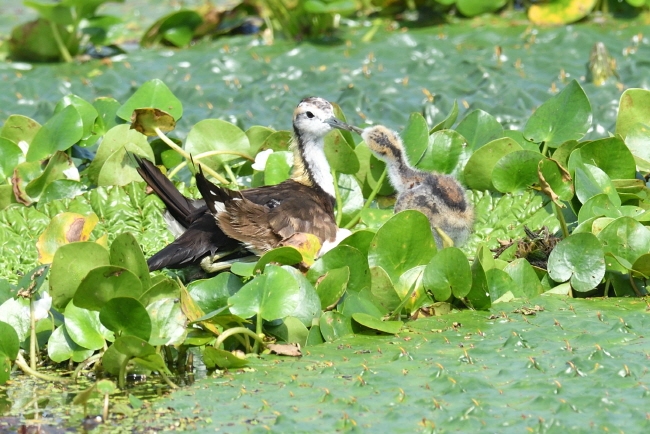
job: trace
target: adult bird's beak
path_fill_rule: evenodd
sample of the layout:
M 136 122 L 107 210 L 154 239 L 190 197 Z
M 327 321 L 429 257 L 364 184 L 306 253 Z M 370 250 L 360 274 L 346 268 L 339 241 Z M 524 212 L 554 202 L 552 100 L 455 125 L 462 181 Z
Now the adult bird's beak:
M 354 126 L 348 124 L 341 121 L 335 117 L 331 117 L 327 119 L 324 122 L 328 124 L 334 128 L 350 131 L 360 134 L 363 130 Z

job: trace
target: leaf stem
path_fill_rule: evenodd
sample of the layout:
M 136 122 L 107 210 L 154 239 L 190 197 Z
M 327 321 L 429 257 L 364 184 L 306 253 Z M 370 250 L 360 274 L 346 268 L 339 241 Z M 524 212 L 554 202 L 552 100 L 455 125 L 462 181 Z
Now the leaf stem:
M 257 313 L 256 330 L 257 337 L 256 339 L 253 347 L 253 351 L 254 353 L 258 353 L 260 344 L 263 344 L 260 337 L 262 334 L 262 322 L 263 320 L 260 312 Z
M 76 382 L 76 379 L 79 375 L 82 370 L 86 367 L 100 359 L 103 355 L 103 353 L 99 353 L 90 357 L 84 361 L 80 363 L 79 364 L 73 373 L 73 378 Z
M 154 130 L 160 139 L 171 148 L 177 152 L 189 161 L 193 159 L 192 156 L 179 146 L 170 139 L 161 131 L 159 127 L 155 127 Z M 228 181 L 222 176 L 210 168 L 197 162 L 196 164 L 200 166 L 204 171 L 216 179 L 219 183 L 224 184 L 228 184 Z
M 555 213 L 556 217 L 560 223 L 563 235 L 564 238 L 568 238 L 570 234 L 569 233 L 568 227 L 565 219 L 561 209 L 555 202 L 553 202 L 553 206 Z
M 53 21 L 49 21 L 53 37 L 56 43 L 61 55 L 65 62 L 69 63 L 73 60 L 71 55 L 66 46 L 63 42 L 62 38 L 57 26 Z
M 406 295 L 402 300 L 396 309 L 392 313 L 389 318 L 393 319 L 398 320 L 401 315 L 401 311 L 405 306 L 416 289 L 418 281 L 421 277 L 424 271 L 423 267 L 418 274 L 411 287 Z
M 192 157 L 195 161 L 206 157 L 218 155 L 235 155 L 243 158 L 253 162 L 256 160 L 250 156 L 242 152 L 230 150 L 215 150 L 211 151 L 207 151 Z
M 343 214 L 343 202 L 340 194 L 340 190 L 335 170 L 331 168 L 331 172 L 333 179 L 334 190 L 336 199 L 336 226 L 340 226 L 342 220 Z
M 36 361 L 37 357 L 36 342 L 37 344 L 35 327 L 36 323 L 35 316 L 35 310 L 33 296 L 35 295 L 34 294 L 29 298 L 30 306 L 30 369 L 36 371 L 36 367 L 37 365 Z
M 20 369 L 27 374 L 46 381 L 59 382 L 65 383 L 69 381 L 69 379 L 56 376 L 51 376 L 46 374 L 40 373 L 30 368 L 20 352 L 19 354 L 18 352 L 15 362 Z
M 344 227 L 345 229 L 349 229 L 353 227 L 357 224 L 361 217 L 361 212 L 365 209 L 369 207 L 372 202 L 375 198 L 382 186 L 388 173 L 388 167 L 386 166 L 380 177 L 377 182 L 377 184 L 368 197 L 362 208 L 357 213 Z
M 214 345 L 215 349 L 221 347 L 227 338 L 234 335 L 239 334 L 243 334 L 248 336 L 252 338 L 256 341 L 256 346 L 258 342 L 263 345 L 263 341 L 261 339 L 259 335 L 245 327 L 235 327 L 227 330 L 222 333 L 217 339 Z

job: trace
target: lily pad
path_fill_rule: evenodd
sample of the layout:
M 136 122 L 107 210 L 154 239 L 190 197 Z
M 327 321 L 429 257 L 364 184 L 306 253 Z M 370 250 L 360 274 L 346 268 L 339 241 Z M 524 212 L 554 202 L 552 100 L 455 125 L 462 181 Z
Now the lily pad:
M 437 301 L 445 301 L 450 299 L 452 295 L 457 298 L 463 298 L 470 292 L 472 284 L 472 275 L 469 263 L 467 257 L 460 249 L 454 247 L 450 247 L 441 250 L 433 257 L 426 267 L 424 274 L 423 281 L 425 289 L 432 292 Z
M 101 309 L 99 315 L 99 319 L 104 326 L 119 336 L 129 335 L 136 336 L 147 342 L 151 336 L 152 326 L 151 319 L 145 307 L 137 300 L 133 298 L 123 297 L 116 297 L 107 301 Z
M 538 181 L 537 168 L 539 163 L 543 157 L 540 153 L 534 151 L 524 150 L 509 153 L 500 159 L 494 167 L 492 174 L 492 181 L 496 189 L 501 192 L 512 192 L 524 190 L 534 184 Z
M 321 333 L 326 342 L 331 342 L 337 339 L 354 333 L 352 326 L 351 318 L 337 312 L 325 312 L 320 318 L 319 324 Z
M 83 123 L 78 111 L 74 106 L 71 105 L 66 107 L 58 113 L 51 117 L 37 132 L 30 145 L 25 158 L 28 162 L 40 160 L 45 158 L 57 151 L 65 151 L 81 140 L 83 136 Z
M 344 294 L 347 287 L 350 275 L 350 271 L 348 265 L 340 268 L 329 270 L 319 281 L 316 287 L 316 291 L 321 302 L 321 308 L 324 310 L 338 302 Z
M 461 163 L 468 160 L 469 155 L 467 142 L 464 137 L 455 131 L 451 130 L 442 130 L 432 134 L 428 140 L 428 145 L 420 160 L 414 165 L 419 169 L 427 171 L 434 171 L 446 174 L 450 174 L 456 171 Z
M 249 156 L 250 146 L 247 135 L 240 128 L 233 124 L 219 119 L 206 119 L 195 124 L 188 134 L 185 145 L 185 150 L 189 153 L 196 157 L 200 157 L 202 153 L 218 151 L 222 154 L 200 158 L 200 162 L 215 170 L 221 169 L 224 164 L 242 158 L 229 152 L 236 151 Z
M 125 268 L 111 265 L 93 268 L 83 279 L 74 295 L 74 299 L 75 303 L 78 307 L 95 311 L 100 311 L 107 302 L 113 298 L 120 297 L 129 297 L 137 299 L 142 295 L 143 288 L 139 278 L 133 273 Z
M 586 292 L 596 287 L 602 280 L 606 272 L 603 246 L 597 237 L 590 233 L 574 234 L 563 240 L 552 250 L 548 260 L 548 271 L 551 278 L 558 282 L 570 281 L 572 287 L 579 292 Z
M 503 128 L 499 122 L 490 114 L 482 110 L 474 110 L 467 115 L 459 124 L 455 130 L 466 139 L 469 149 L 476 150 L 488 143 L 499 138 L 503 137 Z
M 395 334 L 399 332 L 403 325 L 403 321 L 383 321 L 372 316 L 364 313 L 359 312 L 352 315 L 352 319 L 363 326 L 370 329 L 379 331 L 385 333 L 391 334 Z
M 39 263 L 46 264 L 52 263 L 55 254 L 59 247 L 73 242 L 88 241 L 91 233 L 98 222 L 98 218 L 96 214 L 92 213 L 86 216 L 76 213 L 67 212 L 65 213 L 57 214 L 50 222 L 45 230 L 39 237 L 36 245 L 39 255 Z
M 616 123 L 616 128 L 615 133 L 621 136 L 625 141 L 630 132 L 639 124 L 650 125 L 650 90 L 644 89 L 627 89 L 621 96 L 619 104 L 619 108 Z
M 513 152 L 522 150 L 522 148 L 517 142 L 510 138 L 505 137 L 491 141 L 473 152 L 465 166 L 463 175 L 465 182 L 470 189 L 479 190 L 495 190 L 492 179 L 492 172 L 498 161 L 504 156 Z
M 416 165 L 421 159 L 427 147 L 429 140 L 429 131 L 427 123 L 423 116 L 419 113 L 414 112 L 410 114 L 408 121 L 400 135 L 402 139 L 408 160 L 412 165 Z

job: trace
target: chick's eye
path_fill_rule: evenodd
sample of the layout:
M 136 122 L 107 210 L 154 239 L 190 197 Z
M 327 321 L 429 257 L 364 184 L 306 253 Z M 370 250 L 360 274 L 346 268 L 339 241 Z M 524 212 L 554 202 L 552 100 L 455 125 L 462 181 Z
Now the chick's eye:
M 314 118 L 314 114 L 312 112 L 308 111 L 307 113 L 306 111 L 306 116 L 311 119 L 312 118 Z

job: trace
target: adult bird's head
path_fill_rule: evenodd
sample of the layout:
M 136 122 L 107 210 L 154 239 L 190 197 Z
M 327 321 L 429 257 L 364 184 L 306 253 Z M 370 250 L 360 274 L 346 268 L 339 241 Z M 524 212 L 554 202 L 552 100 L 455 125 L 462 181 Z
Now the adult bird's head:
M 309 97 L 302 100 L 294 110 L 293 123 L 294 132 L 300 141 L 311 141 L 315 139 L 321 138 L 334 129 L 338 129 L 351 130 L 352 127 L 341 121 L 334 116 L 334 111 L 331 103 L 322 98 L 316 97 Z

